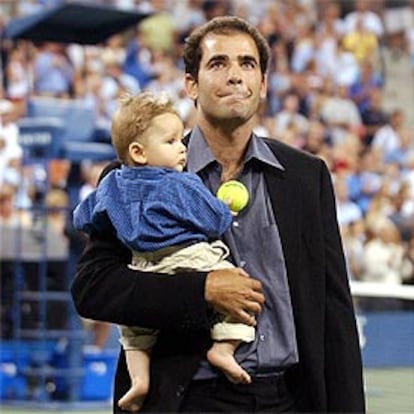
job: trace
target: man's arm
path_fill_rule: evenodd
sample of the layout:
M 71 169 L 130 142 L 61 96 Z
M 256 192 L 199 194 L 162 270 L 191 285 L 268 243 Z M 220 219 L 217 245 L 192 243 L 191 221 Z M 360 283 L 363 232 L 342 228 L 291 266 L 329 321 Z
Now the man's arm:
M 113 236 L 107 235 L 98 235 L 91 238 L 79 260 L 76 276 L 72 284 L 71 291 L 77 311 L 82 317 L 131 326 L 142 326 L 160 329 L 187 329 L 209 327 L 213 309 L 231 316 L 242 323 L 254 324 L 253 313 L 258 313 L 264 301 L 260 282 L 245 276 L 244 270 L 238 269 L 229 269 L 214 271 L 208 274 L 203 272 L 187 272 L 174 275 L 166 275 L 141 272 L 129 269 L 127 265 L 131 262 L 131 252 Z
M 365 407 L 362 374 L 362 364 L 354 311 L 349 286 L 342 244 L 336 218 L 334 194 L 328 171 L 325 167 L 322 172 L 322 182 L 321 189 L 324 226 L 326 261 L 326 325 L 325 348 L 327 365 L 325 371 L 328 400 L 328 411 L 355 412 L 361 413 L 365 412 Z

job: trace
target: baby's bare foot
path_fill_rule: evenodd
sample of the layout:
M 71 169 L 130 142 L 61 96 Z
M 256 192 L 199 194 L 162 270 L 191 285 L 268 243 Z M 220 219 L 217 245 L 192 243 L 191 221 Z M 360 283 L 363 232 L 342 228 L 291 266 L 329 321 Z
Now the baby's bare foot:
M 207 360 L 214 366 L 220 369 L 226 376 L 230 381 L 237 384 L 238 383 L 248 384 L 251 383 L 251 378 L 249 374 L 238 364 L 234 357 L 233 353 L 229 351 L 226 347 L 219 346 L 224 343 L 219 343 L 219 342 L 214 344 L 212 348 L 208 351 L 207 356 Z
M 149 384 L 141 379 L 135 379 L 131 387 L 125 395 L 118 401 L 118 405 L 121 409 L 132 412 L 136 412 L 140 410 L 143 404 L 145 397 L 148 392 Z

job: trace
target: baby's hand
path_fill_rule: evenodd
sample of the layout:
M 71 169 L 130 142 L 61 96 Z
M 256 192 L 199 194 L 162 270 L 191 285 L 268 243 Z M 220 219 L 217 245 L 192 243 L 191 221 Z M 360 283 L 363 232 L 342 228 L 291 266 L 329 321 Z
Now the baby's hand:
M 233 198 L 225 198 L 227 199 L 222 200 L 229 208 L 230 211 L 233 216 L 237 216 L 238 214 L 238 212 L 231 209 L 231 205 L 233 200 L 231 199 Z
M 217 197 L 228 205 L 233 215 L 235 215 L 246 207 L 249 201 L 249 193 L 245 185 L 238 181 L 234 180 L 230 180 L 221 184 L 216 193 Z

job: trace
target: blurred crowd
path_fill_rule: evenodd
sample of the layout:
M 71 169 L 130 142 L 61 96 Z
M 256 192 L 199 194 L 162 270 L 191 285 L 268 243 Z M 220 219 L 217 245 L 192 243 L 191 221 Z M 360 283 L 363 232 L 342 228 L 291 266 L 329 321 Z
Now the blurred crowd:
M 113 36 L 102 44 L 87 46 L 73 44 L 35 43 L 25 40 L 2 40 L 2 82 L 0 107 L 0 222 L 2 226 L 25 222 L 30 226 L 33 219 L 30 209 L 36 198 L 36 181 L 43 172 L 25 164 L 22 149 L 19 144 L 19 119 L 25 116 L 26 103 L 31 96 L 47 96 L 84 101 L 95 110 L 96 139 L 109 142 L 111 118 L 119 96 L 124 92 L 135 93 L 146 90 L 167 92 L 175 102 L 188 131 L 194 124 L 194 106 L 183 89 L 182 45 L 188 33 L 199 24 L 218 15 L 238 15 L 254 23 L 269 41 L 272 57 L 268 75 L 268 94 L 257 116 L 256 133 L 276 138 L 324 159 L 331 171 L 336 192 L 338 217 L 351 279 L 387 283 L 391 285 L 414 284 L 414 122 L 412 110 L 414 103 L 414 1 L 409 0 L 155 0 L 111 0 L 102 3 L 152 14 L 132 29 Z M 72 166 L 70 160 L 50 160 L 47 171 L 49 186 L 45 201 L 55 215 L 68 206 L 67 181 Z M 2 28 L 13 17 L 27 15 L 59 2 L 55 0 L 4 1 L 0 2 Z M 103 165 L 85 161 L 81 166 L 81 200 L 94 186 Z M 63 232 L 65 217 L 54 217 L 56 228 Z

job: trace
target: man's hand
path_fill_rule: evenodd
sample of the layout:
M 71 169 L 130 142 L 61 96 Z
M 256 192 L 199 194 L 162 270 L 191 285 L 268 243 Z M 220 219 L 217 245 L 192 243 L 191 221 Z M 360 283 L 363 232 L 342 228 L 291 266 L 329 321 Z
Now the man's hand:
M 205 299 L 215 310 L 234 319 L 235 321 L 253 326 L 257 323 L 254 315 L 259 314 L 265 300 L 260 282 L 252 278 L 241 268 L 216 270 L 209 273 L 206 280 L 205 289 Z

